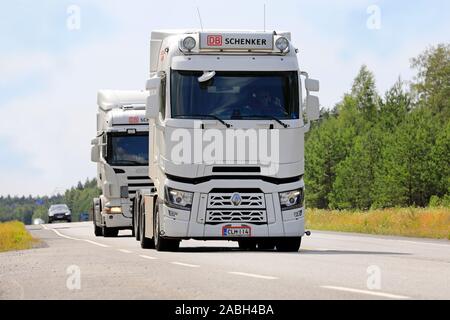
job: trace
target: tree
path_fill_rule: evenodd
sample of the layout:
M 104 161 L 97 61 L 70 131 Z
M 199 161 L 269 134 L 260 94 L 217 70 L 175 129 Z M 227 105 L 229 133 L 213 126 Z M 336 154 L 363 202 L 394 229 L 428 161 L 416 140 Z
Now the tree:
M 443 197 L 446 195 L 450 196 L 450 121 L 448 121 L 444 128 L 439 132 L 436 139 L 436 143 L 432 147 L 431 156 L 432 158 L 430 168 L 433 175 L 433 180 L 436 184 L 436 188 L 435 195 L 439 197 Z
M 351 92 L 352 97 L 354 97 L 356 101 L 358 109 L 362 112 L 365 117 L 367 121 L 373 121 L 376 117 L 378 99 L 378 95 L 376 90 L 374 74 L 368 69 L 366 65 L 363 65 L 360 70 L 354 81 Z
M 392 88 L 389 89 L 386 93 L 384 99 L 380 101 L 380 111 L 379 115 L 378 120 L 383 130 L 387 130 L 388 132 L 392 133 L 399 124 L 405 119 L 407 115 L 411 110 L 411 105 L 412 101 L 411 94 L 404 89 L 405 85 L 403 81 L 399 78 Z
M 372 127 L 366 134 L 358 136 L 352 149 L 348 157 L 337 166 L 336 175 L 336 179 L 330 197 L 330 205 L 332 208 L 345 209 L 368 209 L 373 205 L 372 191 L 375 175 L 375 170 L 380 158 L 380 151 L 383 141 L 383 132 L 377 127 Z
M 412 67 L 417 69 L 418 73 L 412 86 L 417 95 L 420 104 L 431 109 L 434 115 L 442 115 L 441 120 L 446 121 L 450 118 L 450 44 L 440 44 L 435 47 L 430 48 L 416 58 L 412 59 Z
M 431 196 L 436 194 L 437 190 L 431 169 L 433 163 L 432 154 L 433 145 L 435 144 L 438 127 L 437 123 L 435 122 L 429 109 L 424 108 L 420 108 L 413 111 L 398 127 L 395 131 L 389 145 L 384 146 L 382 153 L 382 162 L 375 174 L 374 198 L 376 199 L 376 206 L 381 207 L 404 206 L 424 206 L 428 205 Z

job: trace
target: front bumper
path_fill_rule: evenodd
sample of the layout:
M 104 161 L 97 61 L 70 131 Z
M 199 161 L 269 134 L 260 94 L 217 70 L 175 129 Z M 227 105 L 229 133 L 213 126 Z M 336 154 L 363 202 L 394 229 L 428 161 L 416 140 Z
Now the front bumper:
M 131 229 L 132 227 L 132 218 L 125 217 L 123 214 L 102 214 L 103 225 L 107 227 L 108 228 L 127 229 Z
M 71 220 L 71 216 L 69 215 L 65 215 L 63 216 L 53 216 L 49 217 L 49 220 L 52 221 L 67 221 Z
M 202 221 L 202 211 L 194 211 L 190 212 L 171 208 L 166 205 L 161 205 L 160 210 L 162 210 L 161 229 L 163 236 L 169 238 L 192 239 L 216 239 L 231 240 L 235 239 L 224 235 L 224 228 L 229 227 L 249 227 L 251 230 L 251 238 L 268 237 L 278 238 L 283 237 L 302 237 L 305 233 L 305 208 L 282 212 L 271 212 L 275 215 L 275 219 L 265 224 L 239 223 L 232 223 L 228 222 L 217 224 L 206 224 Z

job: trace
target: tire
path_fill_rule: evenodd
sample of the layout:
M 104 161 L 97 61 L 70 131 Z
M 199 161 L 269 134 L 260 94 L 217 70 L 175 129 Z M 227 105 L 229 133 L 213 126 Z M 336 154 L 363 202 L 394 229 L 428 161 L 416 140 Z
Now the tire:
M 94 224 L 94 233 L 96 237 L 100 237 L 103 236 L 103 232 L 102 228 L 97 226 L 97 225 Z
M 140 231 L 139 227 L 139 223 L 138 223 L 140 215 L 140 212 L 142 212 L 140 209 L 140 200 L 138 204 L 137 202 L 136 204 L 136 198 L 133 207 L 133 223 L 134 235 L 136 239 L 136 241 L 140 241 L 141 239 Z M 135 205 L 137 204 L 137 206 Z
M 117 237 L 120 230 L 112 228 L 108 228 L 104 226 L 102 229 L 103 236 L 106 238 L 110 238 Z
M 181 241 L 179 240 L 167 239 L 160 236 L 160 226 L 159 207 L 157 204 L 155 207 L 154 220 L 155 218 L 154 225 L 154 244 L 157 251 L 164 252 L 176 251 L 179 250 L 180 243 Z
M 72 221 L 70 218 L 68 221 L 67 219 L 67 223 L 71 223 Z
M 142 249 L 154 249 L 155 245 L 154 240 L 149 238 L 145 237 L 145 227 L 146 225 L 145 220 L 145 216 L 143 212 L 140 212 L 139 217 L 139 223 L 138 227 L 139 231 L 139 239 L 141 246 Z
M 52 224 L 52 220 L 50 220 L 49 219 L 48 224 Z
M 263 239 L 259 241 L 258 242 L 258 250 L 266 251 L 273 250 L 274 250 L 276 246 L 276 242 L 274 240 L 270 239 Z
M 301 246 L 301 244 L 302 238 L 300 237 L 298 238 L 287 238 L 281 239 L 277 242 L 276 246 L 278 251 L 281 252 L 298 252 Z
M 238 240 L 239 247 L 241 250 L 250 251 L 255 251 L 257 246 L 257 242 L 253 240 L 240 240 L 239 242 Z

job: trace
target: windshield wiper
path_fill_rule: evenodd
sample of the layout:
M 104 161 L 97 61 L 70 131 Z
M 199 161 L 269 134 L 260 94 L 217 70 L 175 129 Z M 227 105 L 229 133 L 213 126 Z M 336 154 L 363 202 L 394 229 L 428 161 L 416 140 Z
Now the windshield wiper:
M 243 118 L 263 118 L 272 120 L 278 123 L 285 128 L 289 128 L 290 126 L 279 119 L 277 117 L 268 115 L 253 115 L 249 116 L 241 115 L 238 117 Z
M 225 121 L 218 117 L 214 115 L 182 115 L 180 116 L 176 116 L 179 118 L 201 118 L 205 119 L 209 118 L 210 119 L 214 119 L 218 121 L 226 127 L 231 129 L 232 125 L 225 122 Z

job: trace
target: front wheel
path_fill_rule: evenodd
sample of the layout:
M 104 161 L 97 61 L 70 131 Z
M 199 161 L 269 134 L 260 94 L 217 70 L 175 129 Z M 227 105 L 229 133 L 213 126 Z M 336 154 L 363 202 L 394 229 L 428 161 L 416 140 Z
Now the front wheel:
M 97 226 L 97 225 L 94 224 L 94 233 L 96 237 L 100 237 L 103 236 L 103 232 L 102 228 Z
M 159 210 L 159 206 L 157 205 L 155 206 L 154 221 L 155 219 L 154 226 L 154 240 L 155 247 L 157 251 L 176 251 L 179 249 L 180 243 L 182 241 L 178 240 L 168 239 L 161 237 L 160 223 Z
M 285 238 L 281 239 L 277 242 L 276 247 L 279 252 L 298 252 L 301 246 L 302 237 L 301 239 L 301 237 L 297 238 Z
M 135 201 L 133 205 L 133 224 L 134 234 L 136 241 L 140 241 L 141 239 L 139 227 L 139 219 L 141 212 L 144 212 L 139 208 L 141 208 L 140 203 L 140 201 L 136 203 L 137 200 L 135 198 Z

